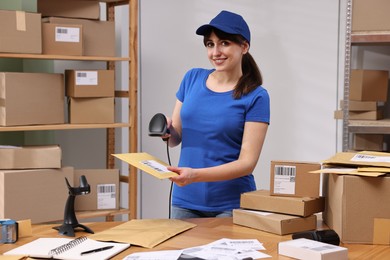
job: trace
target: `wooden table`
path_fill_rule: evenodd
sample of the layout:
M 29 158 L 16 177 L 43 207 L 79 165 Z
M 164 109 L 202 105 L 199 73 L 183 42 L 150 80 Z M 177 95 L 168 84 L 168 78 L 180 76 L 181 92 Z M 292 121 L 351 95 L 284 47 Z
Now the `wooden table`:
M 278 242 L 292 239 L 290 235 L 281 236 L 237 225 L 232 223 L 232 218 L 204 218 L 200 219 L 187 219 L 186 221 L 197 224 L 196 227 L 180 234 L 166 241 L 152 249 L 148 249 L 136 246 L 132 246 L 128 249 L 112 259 L 122 259 L 131 253 L 145 251 L 150 251 L 180 249 L 190 247 L 203 245 L 212 242 L 221 238 L 248 239 L 257 239 L 263 244 L 266 249 L 265 251 L 260 251 L 272 256 L 272 259 L 292 259 L 287 257 L 282 256 L 277 254 L 277 246 Z M 342 246 L 347 247 L 349 251 L 349 259 L 390 259 L 390 246 L 353 244 L 343 244 Z M 62 237 L 56 230 L 52 229 L 53 225 L 33 225 L 33 236 L 19 239 L 16 244 L 4 244 L 0 245 L 0 252 L 1 254 L 11 249 L 41 237 Z M 99 232 L 123 223 L 124 222 L 94 222 L 85 224 L 95 232 Z M 77 232 L 75 236 L 89 235 L 83 232 Z

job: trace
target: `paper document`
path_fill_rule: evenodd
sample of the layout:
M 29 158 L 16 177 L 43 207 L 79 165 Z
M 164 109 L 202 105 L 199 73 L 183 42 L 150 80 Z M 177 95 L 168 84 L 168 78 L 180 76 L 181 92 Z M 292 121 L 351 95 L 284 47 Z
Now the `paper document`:
M 111 154 L 115 157 L 121 160 L 126 162 L 131 165 L 159 179 L 164 179 L 176 176 L 178 174 L 167 170 L 168 164 L 151 155 L 147 153 L 127 153 L 125 154 Z

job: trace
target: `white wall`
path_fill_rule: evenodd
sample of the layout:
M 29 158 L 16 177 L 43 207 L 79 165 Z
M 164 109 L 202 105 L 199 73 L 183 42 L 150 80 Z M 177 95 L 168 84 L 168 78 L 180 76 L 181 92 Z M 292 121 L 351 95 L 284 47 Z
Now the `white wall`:
M 271 99 L 271 122 L 264 147 L 257 167 L 254 172 L 258 189 L 269 189 L 270 160 L 279 160 L 320 161 L 336 153 L 337 125 L 332 115 L 337 106 L 339 78 L 339 55 L 338 51 L 339 23 L 339 0 L 275 0 L 271 1 L 267 0 L 141 0 L 140 5 L 140 149 L 167 161 L 165 144 L 159 139 L 147 136 L 148 124 L 154 114 L 160 112 L 170 116 L 174 105 L 176 91 L 185 72 L 192 67 L 210 67 L 202 42 L 202 38 L 194 33 L 200 25 L 207 23 L 223 9 L 239 13 L 245 18 L 251 29 L 252 38 L 250 51 L 258 63 L 264 78 L 264 86 L 269 92 Z M 164 218 L 168 216 L 169 180 L 160 181 L 144 173 L 140 177 L 141 218 Z M 170 149 L 172 164 L 177 164 L 179 156 L 179 147 Z

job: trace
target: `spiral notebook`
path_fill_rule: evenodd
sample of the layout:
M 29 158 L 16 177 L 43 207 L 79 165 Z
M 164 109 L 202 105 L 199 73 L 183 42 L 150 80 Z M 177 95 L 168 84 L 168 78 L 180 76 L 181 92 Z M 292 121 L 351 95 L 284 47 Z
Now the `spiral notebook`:
M 130 247 L 130 244 L 126 243 L 104 242 L 93 240 L 84 236 L 75 239 L 61 238 L 39 238 L 31 242 L 11 250 L 4 253 L 4 255 L 22 255 L 31 257 L 42 258 L 65 259 L 74 260 L 81 259 L 79 260 L 90 259 L 108 259 Z M 81 253 L 109 246 L 113 246 L 110 249 L 82 255 Z

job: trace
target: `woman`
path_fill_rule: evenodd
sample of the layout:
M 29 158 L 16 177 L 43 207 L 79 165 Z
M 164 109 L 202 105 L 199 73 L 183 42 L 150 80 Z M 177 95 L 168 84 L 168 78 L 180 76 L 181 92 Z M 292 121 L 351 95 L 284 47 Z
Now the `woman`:
M 172 197 L 171 218 L 216 217 L 225 217 L 232 216 L 232 210 L 240 207 L 240 193 L 256 190 L 256 185 L 252 173 L 257 163 L 265 139 L 270 117 L 269 97 L 267 91 L 261 86 L 262 82 L 261 74 L 255 61 L 249 53 L 250 41 L 250 31 L 248 25 L 240 15 L 226 11 L 222 11 L 209 23 L 198 28 L 196 33 L 203 36 L 208 58 L 214 69 L 192 69 L 186 73 L 176 95 L 177 99 L 172 116 L 168 120 L 169 134 L 162 138 L 168 138 L 168 146 L 173 147 L 181 143 L 181 152 L 178 167 L 168 167 L 179 175 L 169 179 L 174 183 Z

